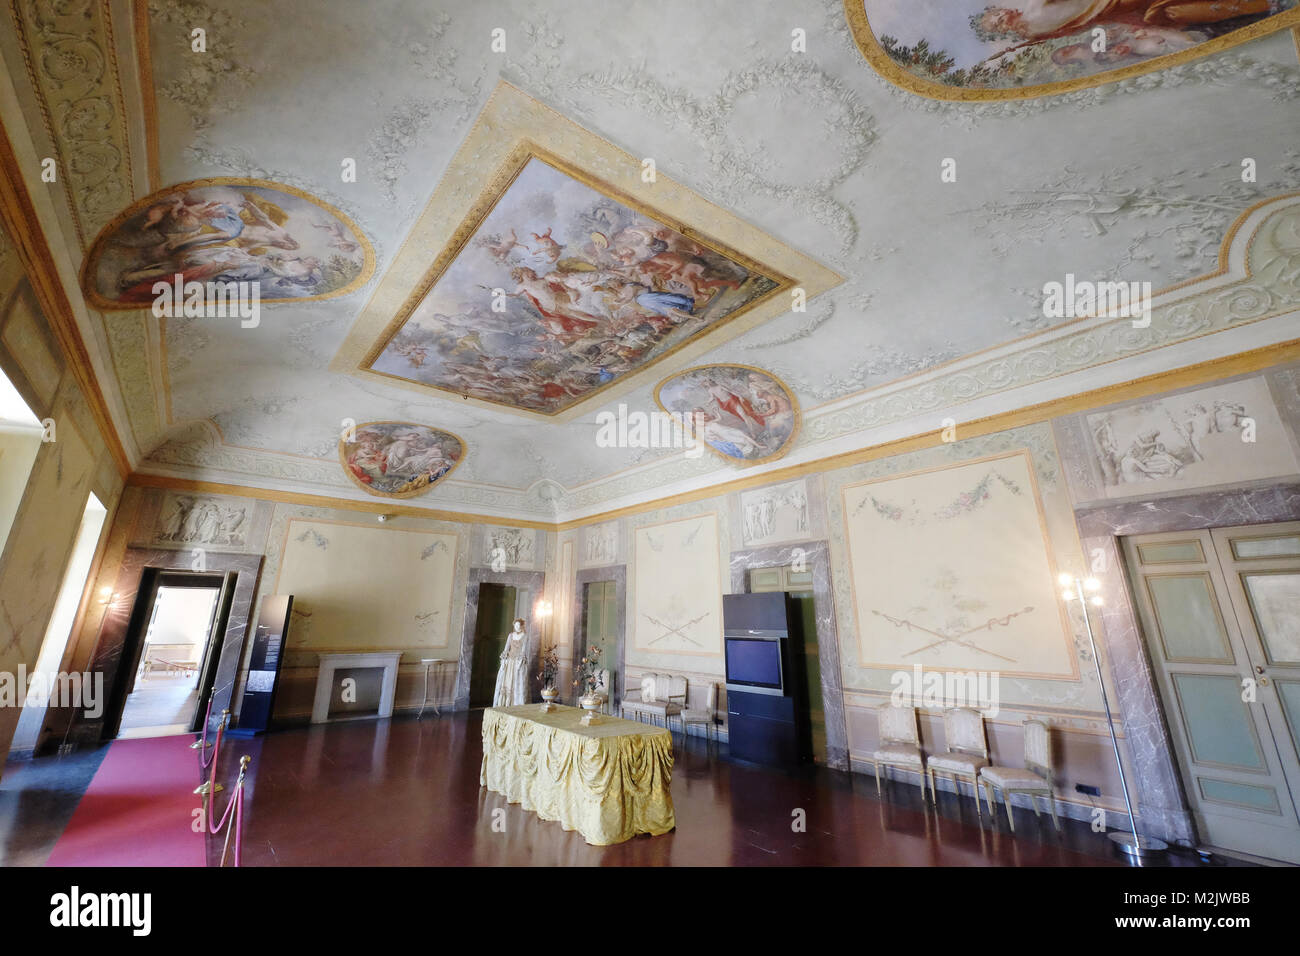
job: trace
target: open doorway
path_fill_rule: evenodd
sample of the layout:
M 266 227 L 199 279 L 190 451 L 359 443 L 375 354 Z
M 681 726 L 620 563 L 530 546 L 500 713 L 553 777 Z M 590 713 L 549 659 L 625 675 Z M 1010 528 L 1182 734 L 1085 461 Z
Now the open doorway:
M 493 702 L 496 680 L 507 634 L 512 628 L 517 596 L 515 587 L 501 584 L 483 583 L 479 587 L 478 610 L 475 627 L 471 673 L 470 707 L 489 707 Z
M 131 651 L 123 659 L 132 663 L 111 706 L 117 708 L 118 718 L 112 735 L 120 738 L 161 736 L 191 732 L 202 719 L 202 702 L 212 683 L 221 643 L 217 636 L 223 634 L 231 590 L 224 574 L 168 572 L 154 572 L 150 586 L 142 588 L 137 610 L 138 622 L 128 643 Z

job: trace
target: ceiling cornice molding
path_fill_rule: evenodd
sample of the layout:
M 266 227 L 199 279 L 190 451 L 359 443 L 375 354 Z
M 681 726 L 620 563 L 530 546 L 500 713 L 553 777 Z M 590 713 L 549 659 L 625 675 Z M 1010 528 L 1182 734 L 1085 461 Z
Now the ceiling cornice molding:
M 466 513 L 394 503 L 387 504 L 149 473 L 131 474 L 128 485 L 231 495 L 374 514 L 385 513 L 477 524 L 509 525 L 558 532 L 598 524 L 622 517 L 698 501 L 894 456 L 915 452 L 943 444 L 943 428 L 752 475 L 729 480 L 586 516 L 549 522 L 508 516 Z M 1300 361 L 1300 338 L 1278 345 L 1272 345 L 1171 370 L 1014 410 L 961 423 L 962 440 L 1048 422 L 1055 418 L 1190 387 Z
M 397 502 L 364 501 L 261 488 L 253 486 L 188 479 L 147 473 L 135 473 L 127 479 L 128 486 L 187 491 L 206 494 L 225 495 L 371 514 L 386 514 L 474 524 L 503 525 L 554 531 L 556 525 L 552 522 L 415 507 Z
M 5 173 L 0 179 L 0 216 L 21 261 L 43 313 L 68 361 L 69 366 L 121 475 L 125 477 L 132 472 L 131 461 L 117 431 L 110 409 L 93 369 L 93 363 L 77 326 L 72 304 L 59 278 L 59 273 L 33 204 L 24 184 L 19 164 L 7 131 L 0 123 L 0 167 Z
M 1060 417 L 1258 371 L 1300 360 L 1300 338 L 1278 345 L 1272 345 L 1179 368 L 1010 411 L 960 422 L 961 440 L 1046 422 Z M 589 515 L 557 521 L 556 531 L 596 524 L 629 515 L 780 482 L 942 445 L 944 428 L 937 429 L 756 474 Z

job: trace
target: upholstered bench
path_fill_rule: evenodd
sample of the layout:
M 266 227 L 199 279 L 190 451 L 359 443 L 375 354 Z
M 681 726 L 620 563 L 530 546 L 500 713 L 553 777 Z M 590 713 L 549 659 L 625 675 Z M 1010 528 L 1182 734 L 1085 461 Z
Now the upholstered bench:
M 622 716 L 643 720 L 650 717 L 650 722 L 657 724 L 661 722 L 666 728 L 670 718 L 679 717 L 685 707 L 687 696 L 687 681 L 683 676 L 649 673 L 641 676 L 639 690 L 629 690 L 621 701 Z

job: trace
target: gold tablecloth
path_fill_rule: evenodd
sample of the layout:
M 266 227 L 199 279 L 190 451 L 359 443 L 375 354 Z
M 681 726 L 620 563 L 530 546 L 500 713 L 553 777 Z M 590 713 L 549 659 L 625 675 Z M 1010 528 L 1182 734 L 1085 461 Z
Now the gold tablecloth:
M 486 709 L 482 724 L 483 753 L 480 783 L 547 820 L 559 821 L 565 829 L 579 831 L 590 845 L 607 845 L 627 840 L 640 833 L 664 834 L 676 827 L 670 789 L 673 761 L 670 731 L 619 718 L 603 717 L 594 726 L 581 725 L 582 709 L 560 706 L 544 714 L 539 703 Z

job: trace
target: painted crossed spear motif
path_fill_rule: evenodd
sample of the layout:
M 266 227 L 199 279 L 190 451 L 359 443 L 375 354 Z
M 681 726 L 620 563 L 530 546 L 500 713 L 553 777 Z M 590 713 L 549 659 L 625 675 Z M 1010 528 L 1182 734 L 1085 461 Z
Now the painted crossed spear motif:
M 1014 659 L 979 646 L 972 641 L 961 640 L 967 635 L 982 630 L 992 630 L 994 625 L 1007 626 L 1011 619 L 1033 611 L 1034 607 L 1027 607 L 1019 611 L 1013 612 L 1001 618 L 990 618 L 983 624 L 952 635 L 944 634 L 904 619 L 898 619 L 874 609 L 872 613 L 885 619 L 896 626 L 924 632 L 936 636 L 937 640 L 902 655 L 911 656 L 946 643 L 952 643 L 1014 663 Z
M 698 647 L 703 647 L 700 643 L 691 638 L 684 633 L 685 629 L 709 616 L 709 612 L 675 627 L 658 620 L 644 611 L 643 616 L 654 625 L 665 628 L 665 632 L 647 643 L 651 645 L 674 635 Z

